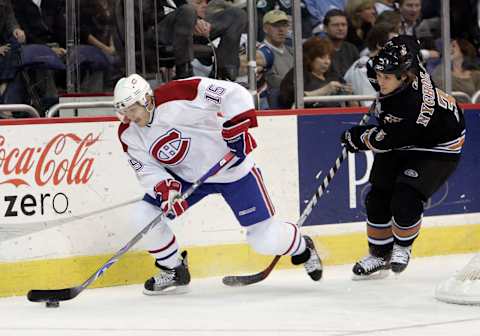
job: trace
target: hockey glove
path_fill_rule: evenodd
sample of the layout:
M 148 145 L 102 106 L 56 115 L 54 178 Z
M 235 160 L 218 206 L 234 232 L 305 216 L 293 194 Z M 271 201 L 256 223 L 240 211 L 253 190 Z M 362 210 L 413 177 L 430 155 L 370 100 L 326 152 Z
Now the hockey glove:
M 251 122 L 250 119 L 246 119 L 234 124 L 230 121 L 225 122 L 223 125 L 222 135 L 227 144 L 230 149 L 236 156 L 242 160 L 252 151 L 257 147 L 256 143 L 252 135 L 248 131 Z
M 181 215 L 189 206 L 187 201 L 181 199 L 181 192 L 182 186 L 180 182 L 176 180 L 172 179 L 168 179 L 161 181 L 154 186 L 154 192 L 162 210 L 168 218 L 173 219 Z
M 341 143 L 346 147 L 347 151 L 352 153 L 356 153 L 360 151 L 370 150 L 365 142 L 366 137 L 372 129 L 377 127 L 373 125 L 368 125 L 366 126 L 356 126 L 349 129 L 344 132 L 341 136 Z

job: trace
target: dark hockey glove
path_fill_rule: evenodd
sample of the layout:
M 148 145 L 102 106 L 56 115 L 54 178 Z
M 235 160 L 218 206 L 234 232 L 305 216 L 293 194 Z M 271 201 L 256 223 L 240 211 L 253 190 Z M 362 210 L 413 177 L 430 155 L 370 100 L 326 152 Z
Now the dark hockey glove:
M 173 219 L 181 215 L 189 206 L 187 201 L 181 199 L 181 191 L 182 187 L 181 182 L 173 179 L 167 179 L 161 181 L 154 186 L 154 192 L 162 210 L 168 218 Z
M 356 126 L 349 129 L 344 132 L 341 136 L 341 143 L 346 147 L 347 151 L 352 153 L 356 153 L 360 151 L 364 151 L 369 150 L 365 142 L 365 138 L 369 131 L 377 127 L 373 125 L 368 125 L 366 126 Z
M 251 152 L 257 147 L 257 145 L 252 135 L 248 131 L 251 121 L 250 119 L 246 119 L 232 125 L 232 121 L 228 121 L 223 124 L 222 136 L 230 150 L 239 158 L 242 160 Z

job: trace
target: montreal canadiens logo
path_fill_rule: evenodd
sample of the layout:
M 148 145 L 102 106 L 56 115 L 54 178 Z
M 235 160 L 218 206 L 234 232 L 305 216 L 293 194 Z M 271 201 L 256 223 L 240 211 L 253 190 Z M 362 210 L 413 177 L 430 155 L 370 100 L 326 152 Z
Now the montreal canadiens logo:
M 188 152 L 190 145 L 191 138 L 183 138 L 180 132 L 176 129 L 172 129 L 165 134 L 158 138 L 153 145 L 150 152 L 152 156 L 162 164 L 167 165 L 176 165 L 182 162 Z

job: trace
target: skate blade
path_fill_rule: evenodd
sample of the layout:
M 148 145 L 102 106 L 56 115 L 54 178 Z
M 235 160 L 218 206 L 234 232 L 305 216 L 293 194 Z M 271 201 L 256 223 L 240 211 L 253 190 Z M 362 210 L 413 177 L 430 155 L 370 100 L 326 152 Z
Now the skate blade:
M 379 271 L 369 275 L 359 275 L 353 274 L 352 276 L 352 280 L 355 281 L 374 280 L 384 279 L 385 278 L 389 276 L 390 271 L 388 270 L 381 270 Z
M 149 296 L 170 295 L 175 295 L 189 293 L 190 289 L 188 285 L 184 285 L 186 286 L 180 286 L 170 287 L 164 290 L 152 291 L 145 289 L 143 291 L 144 294 Z

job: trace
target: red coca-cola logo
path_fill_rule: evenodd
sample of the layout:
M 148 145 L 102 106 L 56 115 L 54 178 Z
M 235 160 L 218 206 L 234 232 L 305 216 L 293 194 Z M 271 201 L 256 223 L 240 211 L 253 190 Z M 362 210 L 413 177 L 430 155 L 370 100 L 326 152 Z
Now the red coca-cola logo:
M 0 136 L 0 185 L 5 184 L 11 184 L 17 187 L 23 185 L 31 186 L 32 179 L 37 186 L 43 186 L 49 184 L 56 186 L 61 184 L 74 185 L 86 184 L 90 179 L 93 173 L 93 164 L 95 159 L 88 155 L 88 151 L 98 140 L 100 136 L 95 137 L 91 132 L 82 139 L 82 138 L 72 133 L 61 133 L 52 137 L 45 146 L 19 148 L 17 147 L 7 148 L 7 141 L 4 136 Z

